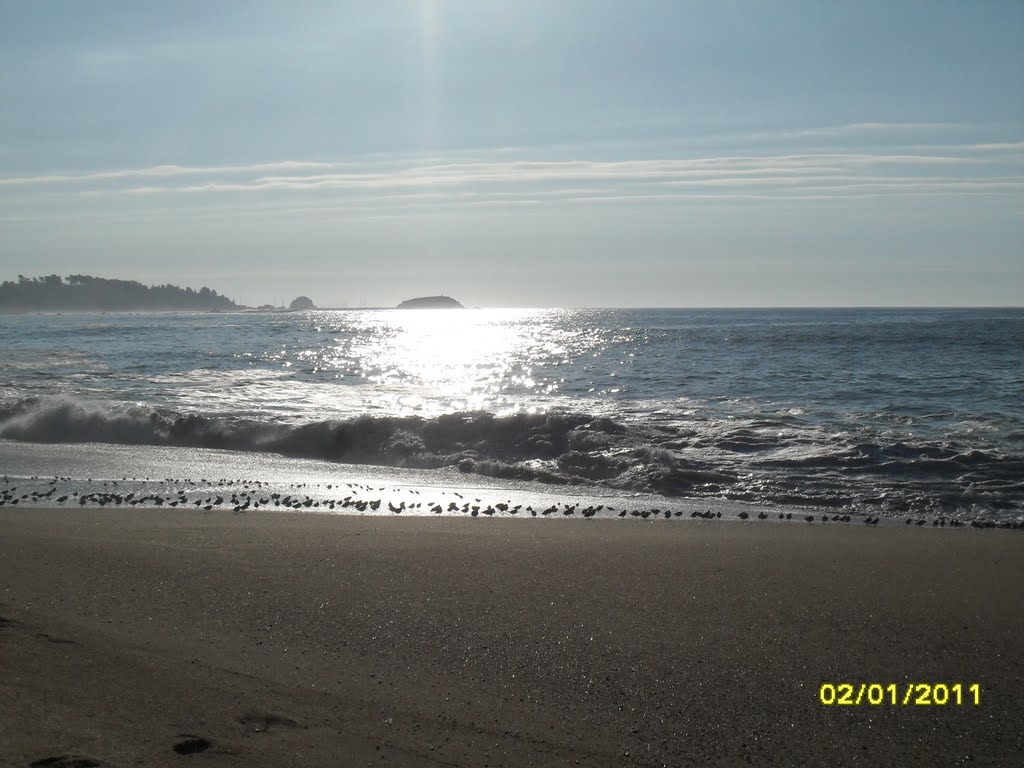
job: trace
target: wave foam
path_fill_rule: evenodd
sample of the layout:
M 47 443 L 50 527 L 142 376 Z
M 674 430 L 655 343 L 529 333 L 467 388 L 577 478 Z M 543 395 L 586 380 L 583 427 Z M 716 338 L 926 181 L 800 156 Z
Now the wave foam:
M 577 412 L 522 413 L 502 416 L 480 411 L 447 414 L 435 418 L 366 416 L 293 425 L 252 419 L 204 416 L 127 404 L 100 404 L 65 398 L 31 398 L 0 406 L 0 437 L 24 441 L 62 443 L 89 442 L 207 448 L 266 452 L 345 463 L 420 468 L 454 467 L 468 473 L 557 484 L 588 484 L 675 496 L 712 496 L 751 501 L 819 506 L 877 505 L 894 511 L 1021 510 L 1020 478 L 1024 476 L 1024 457 L 948 443 L 889 437 L 880 432 L 866 436 L 863 427 L 842 436 L 832 430 L 795 426 L 789 417 L 772 422 L 762 416 L 743 425 L 692 422 L 675 426 L 620 421 Z

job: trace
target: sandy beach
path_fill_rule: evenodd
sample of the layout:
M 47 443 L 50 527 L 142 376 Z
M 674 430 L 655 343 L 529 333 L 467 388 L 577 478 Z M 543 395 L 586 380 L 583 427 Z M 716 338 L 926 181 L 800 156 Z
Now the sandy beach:
M 708 522 L 376 518 L 260 512 L 237 515 L 186 510 L 22 509 L 0 509 L 0 764 L 13 766 L 246 765 L 530 766 L 793 765 L 1019 765 L 1024 763 L 1024 539 L 1016 532 Z M 895 684 L 900 699 L 908 682 L 962 684 L 961 706 L 824 706 L 819 698 L 822 683 Z M 980 704 L 966 691 L 978 685 Z

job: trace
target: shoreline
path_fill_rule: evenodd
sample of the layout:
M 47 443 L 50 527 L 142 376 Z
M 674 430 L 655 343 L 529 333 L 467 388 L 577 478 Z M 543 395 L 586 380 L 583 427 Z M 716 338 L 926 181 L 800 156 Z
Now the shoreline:
M 202 509 L 213 514 L 252 511 L 263 509 L 357 515 L 408 516 L 524 518 L 531 517 L 615 519 L 619 517 L 653 519 L 669 516 L 676 522 L 713 520 L 855 527 L 866 522 L 883 527 L 949 527 L 1024 530 L 1024 518 L 1015 510 L 900 511 L 862 505 L 833 506 L 772 503 L 707 496 L 672 496 L 584 483 L 559 484 L 465 472 L 450 466 L 431 469 L 338 463 L 321 459 L 297 458 L 274 453 L 106 443 L 34 443 L 0 439 L 0 462 L 7 473 L 0 478 L 0 510 L 6 506 L 100 509 L 104 507 Z
M 4 507 L 0 512 L 0 632 L 5 661 L 0 667 L 0 722 L 4 722 L 0 762 L 21 765 L 59 755 L 82 755 L 104 766 L 177 764 L 185 733 L 209 742 L 199 758 L 211 765 L 661 765 L 812 764 L 857 765 L 1011 764 L 1024 760 L 1024 661 L 1020 653 L 1024 631 L 1024 551 L 1013 533 L 875 531 L 873 526 L 660 525 L 643 520 L 533 523 L 519 520 L 301 514 L 258 511 L 235 515 L 179 509 L 56 509 Z M 823 706 L 817 698 L 822 683 L 978 683 L 983 697 L 978 707 Z

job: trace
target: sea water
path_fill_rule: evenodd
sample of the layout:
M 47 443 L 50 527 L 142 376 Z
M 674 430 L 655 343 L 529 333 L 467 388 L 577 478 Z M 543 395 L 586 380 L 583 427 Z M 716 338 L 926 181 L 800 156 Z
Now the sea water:
M 0 316 L 0 435 L 10 464 L 19 443 L 87 443 L 217 449 L 349 465 L 396 467 L 501 479 L 525 487 L 567 486 L 695 499 L 713 499 L 893 514 L 954 514 L 1019 519 L 1024 512 L 1024 309 L 660 310 L 471 309 L 467 310 L 350 310 L 285 313 L 34 314 Z

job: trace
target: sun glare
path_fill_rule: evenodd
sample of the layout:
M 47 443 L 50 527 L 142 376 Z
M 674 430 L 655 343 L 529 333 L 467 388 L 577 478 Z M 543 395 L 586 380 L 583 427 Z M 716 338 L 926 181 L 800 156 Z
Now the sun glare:
M 530 374 L 515 352 L 522 347 L 522 326 L 508 318 L 485 316 L 472 312 L 425 310 L 406 311 L 396 318 L 390 317 L 378 351 L 378 372 L 370 377 L 381 385 L 409 385 L 434 393 L 458 408 L 475 409 L 483 407 L 504 388 L 529 386 Z

